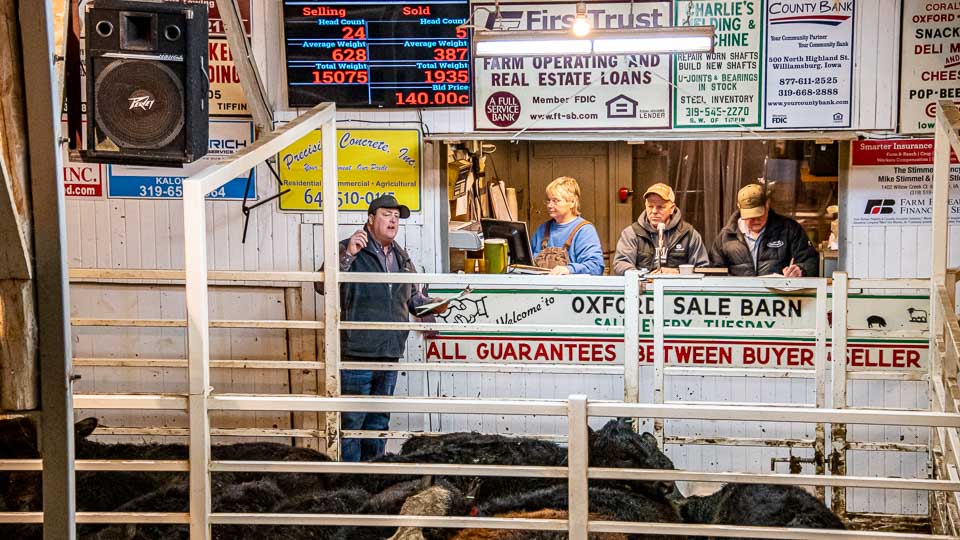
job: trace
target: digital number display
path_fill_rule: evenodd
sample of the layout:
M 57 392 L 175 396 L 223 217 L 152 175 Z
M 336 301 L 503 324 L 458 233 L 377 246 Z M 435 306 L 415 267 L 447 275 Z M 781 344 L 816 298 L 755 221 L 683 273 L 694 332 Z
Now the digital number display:
M 472 62 L 469 30 L 458 26 L 465 24 L 469 13 L 468 2 L 464 0 L 420 2 L 379 2 L 342 0 L 329 2 L 284 0 L 285 43 L 289 106 L 294 107 L 309 107 L 325 101 L 334 101 L 340 107 L 363 108 L 377 107 L 399 108 L 466 107 L 471 105 Z

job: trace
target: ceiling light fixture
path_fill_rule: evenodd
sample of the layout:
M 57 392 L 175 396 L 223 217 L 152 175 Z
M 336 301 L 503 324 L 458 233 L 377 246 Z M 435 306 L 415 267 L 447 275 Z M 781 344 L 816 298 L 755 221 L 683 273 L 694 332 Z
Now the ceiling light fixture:
M 652 54 L 713 52 L 715 26 L 690 26 L 686 27 L 633 28 L 593 30 L 588 37 L 578 37 L 567 30 L 521 31 L 475 31 L 474 36 L 475 57 L 512 56 L 551 56 L 565 54 Z
M 577 2 L 575 19 L 571 28 L 574 35 L 578 37 L 584 37 L 590 32 L 591 27 L 587 19 L 586 6 L 586 2 Z

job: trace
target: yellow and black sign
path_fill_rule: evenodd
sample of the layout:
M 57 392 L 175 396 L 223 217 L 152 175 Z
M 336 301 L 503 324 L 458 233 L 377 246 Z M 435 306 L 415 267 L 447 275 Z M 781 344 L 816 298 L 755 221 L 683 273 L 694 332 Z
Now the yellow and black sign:
M 420 131 L 408 129 L 337 129 L 338 209 L 342 211 L 366 211 L 371 201 L 384 194 L 391 194 L 414 212 L 421 211 L 421 162 Z M 318 129 L 282 151 L 278 155 L 279 175 L 284 189 L 291 190 L 280 198 L 280 209 L 294 211 L 317 211 L 322 209 L 322 182 L 321 135 Z

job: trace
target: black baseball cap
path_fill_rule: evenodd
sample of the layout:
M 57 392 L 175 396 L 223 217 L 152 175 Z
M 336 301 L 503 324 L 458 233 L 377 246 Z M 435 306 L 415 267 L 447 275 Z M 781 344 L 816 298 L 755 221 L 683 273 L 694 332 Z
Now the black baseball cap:
M 405 219 L 410 216 L 410 211 L 407 206 L 399 204 L 398 200 L 392 195 L 382 195 L 371 202 L 368 210 L 368 214 L 375 214 L 378 209 L 383 208 L 399 210 L 400 218 Z

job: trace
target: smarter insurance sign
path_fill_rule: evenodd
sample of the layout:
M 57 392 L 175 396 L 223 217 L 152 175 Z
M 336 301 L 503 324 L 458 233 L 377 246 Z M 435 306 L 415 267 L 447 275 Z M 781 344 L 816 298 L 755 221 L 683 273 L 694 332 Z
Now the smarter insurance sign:
M 671 55 L 558 55 L 533 57 L 513 56 L 475 58 L 475 129 L 483 131 L 565 131 L 669 128 L 671 122 L 670 101 Z M 491 30 L 563 30 L 571 28 L 577 2 L 553 2 L 542 4 L 500 2 L 494 3 L 472 3 L 474 20 L 479 27 Z M 670 26 L 672 3 L 667 1 L 640 1 L 630 2 L 592 2 L 587 4 L 587 16 L 593 28 L 637 28 Z
M 474 291 L 464 298 L 452 301 L 446 313 L 438 317 L 449 324 L 499 323 L 509 330 L 491 335 L 475 333 L 443 333 L 426 339 L 426 361 L 488 362 L 503 363 L 623 364 L 623 341 L 615 336 L 598 334 L 560 336 L 525 333 L 521 324 L 569 324 L 605 326 L 623 325 L 625 300 L 621 291 L 514 291 L 490 289 Z M 707 365 L 721 367 L 797 368 L 813 367 L 815 340 L 808 338 L 751 337 L 749 329 L 813 329 L 816 321 L 815 295 L 794 293 L 668 292 L 666 299 L 666 324 L 665 356 L 667 365 Z M 851 329 L 922 330 L 927 328 L 927 296 L 892 296 L 850 295 L 848 302 L 848 323 Z M 854 370 L 922 370 L 926 368 L 927 344 L 925 339 L 851 339 L 848 344 L 847 364 Z M 641 299 L 640 363 L 653 364 L 653 295 L 649 291 Z M 671 336 L 671 328 L 700 328 L 726 331 L 724 336 Z
M 903 4 L 899 119 L 900 133 L 933 133 L 936 111 L 936 101 L 943 99 L 960 100 L 960 2 L 948 2 L 928 0 L 905 0 Z
M 722 128 L 755 127 L 760 126 L 763 35 L 763 3 L 750 0 L 731 0 L 710 2 L 677 0 L 674 17 L 675 26 L 696 26 L 711 25 L 716 28 L 714 53 L 674 54 L 674 128 Z
M 337 129 L 338 207 L 340 211 L 367 211 L 371 201 L 382 195 L 392 195 L 415 212 L 421 210 L 421 164 L 420 131 L 410 129 L 347 129 Z M 323 209 L 321 132 L 316 130 L 280 152 L 277 157 L 282 188 L 291 190 L 280 198 L 280 210 L 318 211 Z
M 902 139 L 898 140 L 876 140 L 854 141 L 851 148 L 851 166 L 847 193 L 848 199 L 849 219 L 852 226 L 900 225 L 930 225 L 932 221 L 933 157 L 934 139 Z M 949 220 L 951 224 L 960 224 L 960 166 L 955 155 L 951 153 Z
M 852 110 L 852 93 L 854 0 L 817 1 L 801 0 L 770 0 L 767 4 L 767 36 L 765 129 L 825 128 L 847 128 L 851 126 Z

